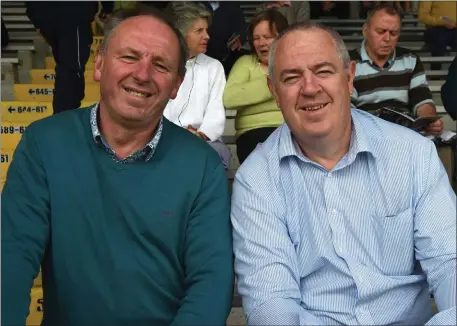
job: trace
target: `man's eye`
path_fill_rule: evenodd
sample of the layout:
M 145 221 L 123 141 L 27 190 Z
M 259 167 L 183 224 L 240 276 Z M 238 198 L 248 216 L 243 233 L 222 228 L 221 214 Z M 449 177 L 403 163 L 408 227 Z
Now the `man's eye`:
M 167 72 L 168 70 L 169 69 L 165 66 L 161 64 L 156 63 L 156 64 L 153 65 L 157 68 L 157 70 L 164 72 Z
M 319 75 L 327 75 L 332 74 L 332 71 L 328 70 L 322 70 L 317 73 Z
M 284 82 L 287 83 L 291 83 L 297 80 L 299 78 L 296 76 L 292 76 L 284 78 Z
M 136 58 L 132 56 L 127 55 L 125 56 L 120 57 L 125 61 L 131 62 L 136 61 Z

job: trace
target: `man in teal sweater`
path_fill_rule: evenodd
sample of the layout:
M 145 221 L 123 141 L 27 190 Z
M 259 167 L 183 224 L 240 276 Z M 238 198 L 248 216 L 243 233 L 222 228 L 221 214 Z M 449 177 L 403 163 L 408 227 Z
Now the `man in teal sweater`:
M 175 97 L 185 72 L 186 49 L 184 40 L 167 20 L 154 12 L 143 13 L 123 11 L 115 14 L 107 24 L 105 39 L 95 63 L 94 79 L 100 82 L 101 95 L 99 103 L 93 107 L 65 112 L 33 123 L 27 128 L 14 154 L 2 195 L 2 253 L 2 325 L 24 325 L 29 312 L 30 292 L 34 279 L 42 268 L 44 313 L 43 325 L 65 326 L 224 325 L 230 311 L 233 287 L 232 246 L 227 179 L 221 161 L 215 151 L 199 138 L 163 118 L 162 114 L 168 100 Z

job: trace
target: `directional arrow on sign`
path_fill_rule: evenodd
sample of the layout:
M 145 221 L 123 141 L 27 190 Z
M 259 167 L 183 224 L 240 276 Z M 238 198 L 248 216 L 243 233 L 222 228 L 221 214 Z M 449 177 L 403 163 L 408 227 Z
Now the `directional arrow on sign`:
M 32 89 L 29 89 L 29 94 L 33 94 L 36 92 Z
M 9 112 L 11 113 L 16 111 L 16 109 L 10 106 L 8 109 Z
M 52 77 L 53 76 L 49 74 L 45 74 L 44 77 L 45 80 L 51 79 Z

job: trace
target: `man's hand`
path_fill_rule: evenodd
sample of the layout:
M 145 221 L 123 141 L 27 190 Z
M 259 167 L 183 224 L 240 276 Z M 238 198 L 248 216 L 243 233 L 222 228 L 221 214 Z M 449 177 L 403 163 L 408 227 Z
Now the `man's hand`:
M 426 137 L 427 136 L 440 136 L 443 131 L 444 125 L 442 120 L 440 119 L 430 124 L 424 129 Z M 417 110 L 417 117 L 434 116 L 438 115 L 437 114 L 435 106 L 432 105 L 427 103 L 420 106 Z
M 233 34 L 231 38 L 227 41 L 227 49 L 228 47 L 231 51 L 240 50 L 242 46 L 242 43 L 240 39 L 240 35 L 238 34 Z
M 457 24 L 454 22 L 445 20 L 444 23 L 445 21 L 445 27 L 448 29 L 455 29 L 457 26 Z
M 438 136 L 442 134 L 444 126 L 443 121 L 440 119 L 430 124 L 424 129 L 426 136 Z

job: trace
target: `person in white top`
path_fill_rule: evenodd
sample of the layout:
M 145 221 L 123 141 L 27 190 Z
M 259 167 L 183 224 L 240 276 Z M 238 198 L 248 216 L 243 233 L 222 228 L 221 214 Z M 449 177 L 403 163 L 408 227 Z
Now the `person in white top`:
M 203 5 L 187 2 L 172 2 L 167 9 L 172 16 L 176 26 L 185 38 L 189 52 L 189 58 L 186 64 L 186 74 L 183 82 L 180 87 L 176 98 L 169 101 L 164 112 L 165 118 L 178 125 L 188 130 L 204 140 L 215 149 L 221 158 L 226 169 L 228 169 L 231 156 L 229 148 L 222 142 L 221 137 L 224 131 L 226 117 L 222 98 L 226 82 L 225 74 L 222 64 L 217 60 L 205 55 L 209 38 L 208 31 L 208 26 L 211 22 L 211 14 Z

